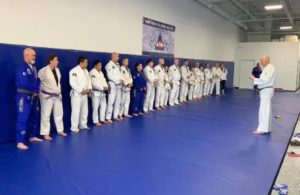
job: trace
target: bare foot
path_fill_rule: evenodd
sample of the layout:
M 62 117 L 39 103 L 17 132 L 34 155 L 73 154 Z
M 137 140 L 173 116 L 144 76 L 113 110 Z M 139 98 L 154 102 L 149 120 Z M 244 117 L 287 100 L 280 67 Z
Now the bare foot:
M 58 135 L 63 137 L 67 136 L 67 134 L 63 132 L 59 132 Z
M 121 121 L 121 119 L 117 118 L 113 118 L 113 120 L 117 121 Z
M 139 114 L 134 113 L 133 116 L 139 116 Z
M 32 137 L 28 140 L 31 142 L 42 142 L 43 140 L 37 137 Z
M 142 115 L 145 113 L 141 112 L 137 114 Z
M 252 134 L 259 135 L 263 135 L 268 133 L 264 132 L 263 132 L 256 130 L 252 132 L 254 133 Z
M 97 126 L 101 126 L 101 123 L 99 122 L 94 124 Z
M 103 121 L 99 121 L 103 124 L 107 124 L 109 122 Z
M 105 120 L 108 122 L 106 123 L 112 123 L 114 122 L 110 119 Z
M 51 141 L 53 140 L 52 137 L 51 137 L 48 135 L 44 135 L 44 140 Z
M 17 148 L 21 150 L 27 150 L 29 147 L 24 144 L 20 142 L 20 143 L 17 144 Z
M 126 118 L 132 118 L 132 116 L 130 115 L 125 115 Z
M 121 120 L 125 119 L 121 116 L 118 118 Z

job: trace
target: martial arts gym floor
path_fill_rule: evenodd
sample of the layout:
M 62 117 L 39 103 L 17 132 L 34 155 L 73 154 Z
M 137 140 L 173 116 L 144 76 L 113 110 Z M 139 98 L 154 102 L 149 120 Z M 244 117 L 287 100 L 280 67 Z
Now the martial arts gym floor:
M 300 107 L 299 94 L 288 92 L 276 93 L 273 102 L 273 115 L 283 115 L 283 119 L 274 119 L 272 135 L 256 136 L 251 133 L 257 126 L 257 114 L 259 103 L 259 96 L 249 91 L 235 91 L 224 97 L 214 97 L 208 98 L 203 101 L 194 101 L 184 105 L 169 108 L 163 111 L 155 112 L 99 127 L 82 131 L 78 134 L 64 138 L 56 137 L 53 142 L 33 143 L 29 151 L 18 151 L 13 143 L 0 145 L 0 194 L 7 195 L 27 194 L 34 195 L 70 195 L 185 195 L 265 195 L 269 193 L 285 156 L 288 144 L 298 118 Z

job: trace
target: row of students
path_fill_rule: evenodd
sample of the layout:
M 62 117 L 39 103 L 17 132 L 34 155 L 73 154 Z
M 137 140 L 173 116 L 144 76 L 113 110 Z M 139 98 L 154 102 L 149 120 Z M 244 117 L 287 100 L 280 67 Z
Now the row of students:
M 132 117 L 129 113 L 135 116 L 151 111 L 165 109 L 168 105 L 172 106 L 184 103 L 189 100 L 198 99 L 212 94 L 214 85 L 216 85 L 216 95 L 220 94 L 218 91 L 221 80 L 226 80 L 227 72 L 226 67 L 217 65 L 210 69 L 208 64 L 204 70 L 197 62 L 194 68 L 190 69 L 188 60 L 184 60 L 183 64 L 180 68 L 178 59 L 174 59 L 174 64 L 169 67 L 165 65 L 164 59 L 159 59 L 158 65 L 154 66 L 153 60 L 148 59 L 145 68 L 142 63 L 137 63 L 132 73 L 128 66 L 129 62 L 127 58 L 123 59 L 120 66 L 118 53 L 112 53 L 111 59 L 105 66 L 106 76 L 103 74 L 101 61 L 97 60 L 93 62 L 93 68 L 89 71 L 87 70 L 88 64 L 88 59 L 82 56 L 78 58 L 77 66 L 70 70 L 69 75 L 69 83 L 71 87 L 70 95 L 71 101 L 71 132 L 78 133 L 80 129 L 89 129 L 87 124 L 88 112 L 88 99 L 91 98 L 93 111 L 92 114 L 93 123 L 97 126 L 115 121 L 119 121 L 127 117 Z M 45 140 L 52 140 L 50 133 L 50 117 L 53 112 L 55 125 L 59 136 L 65 136 L 68 134 L 64 133 L 63 116 L 63 111 L 61 91 L 61 74 L 58 67 L 58 56 L 52 54 L 48 58 L 48 65 L 37 72 L 34 65 L 35 61 L 35 51 L 29 47 L 24 50 L 24 63 L 16 70 L 17 99 L 17 111 L 18 115 L 16 124 L 17 130 L 17 146 L 20 150 L 29 148 L 25 143 L 27 134 L 29 134 L 30 141 L 44 141 L 38 137 L 42 135 Z M 41 109 L 40 131 L 38 130 L 39 108 L 40 110 L 38 101 L 40 101 Z M 26 131 L 30 128 L 30 132 Z

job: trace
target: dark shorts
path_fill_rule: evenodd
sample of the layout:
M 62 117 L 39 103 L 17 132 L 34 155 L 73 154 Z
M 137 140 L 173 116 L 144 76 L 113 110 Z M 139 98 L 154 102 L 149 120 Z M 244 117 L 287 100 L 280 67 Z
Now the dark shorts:
M 223 80 L 220 82 L 221 86 L 221 90 L 225 90 L 226 86 L 226 80 Z

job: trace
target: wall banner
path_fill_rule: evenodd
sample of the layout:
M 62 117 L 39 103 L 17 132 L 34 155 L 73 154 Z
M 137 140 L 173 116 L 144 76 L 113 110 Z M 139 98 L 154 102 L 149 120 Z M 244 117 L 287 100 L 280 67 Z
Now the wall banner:
M 166 56 L 170 57 L 174 57 L 175 41 L 175 26 L 174 26 L 157 21 L 144 17 L 143 20 L 143 31 L 142 54 L 145 55 Z

